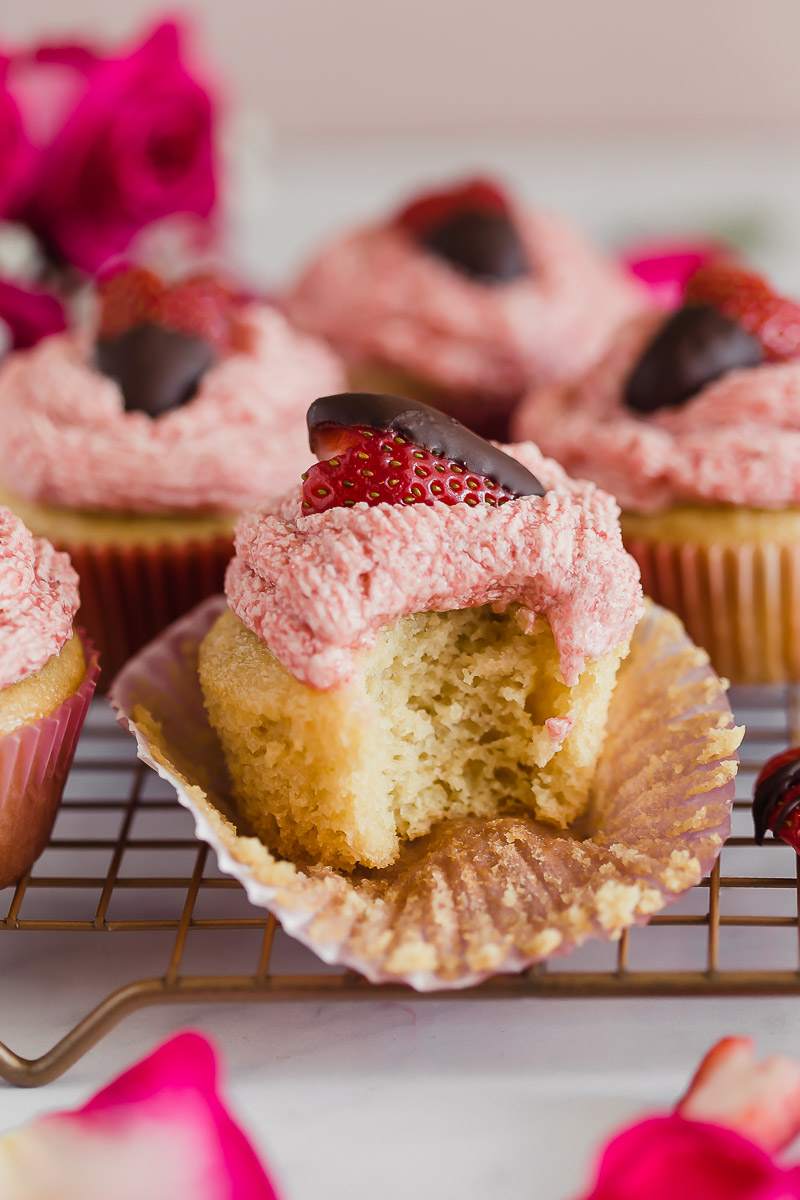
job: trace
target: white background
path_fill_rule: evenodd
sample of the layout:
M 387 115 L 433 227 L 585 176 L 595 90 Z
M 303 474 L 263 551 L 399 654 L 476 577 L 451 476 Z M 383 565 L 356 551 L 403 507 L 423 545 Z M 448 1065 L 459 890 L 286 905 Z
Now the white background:
M 172 6 L 152 0 L 1 0 L 0 33 L 12 41 L 72 30 L 96 37 L 129 35 L 166 6 L 194 15 L 206 50 L 232 84 L 236 100 L 270 114 L 281 133 L 381 133 L 466 130 L 688 131 L 713 130 L 797 133 L 800 110 L 797 63 L 800 40 L 800 5 L 794 0 L 485 0 L 197 0 Z

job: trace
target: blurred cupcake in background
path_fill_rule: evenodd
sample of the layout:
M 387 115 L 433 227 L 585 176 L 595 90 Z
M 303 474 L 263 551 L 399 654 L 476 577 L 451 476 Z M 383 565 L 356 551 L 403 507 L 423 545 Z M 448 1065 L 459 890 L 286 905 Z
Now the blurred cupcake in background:
M 47 540 L 34 538 L 19 518 L 0 505 L 0 888 L 15 882 L 30 867 L 46 845 L 99 672 L 94 650 L 73 627 L 79 603 L 78 577 L 66 554 L 56 552 Z
M 327 339 L 346 359 L 353 389 L 412 396 L 447 412 L 486 436 L 504 437 L 513 408 L 527 388 L 574 377 L 598 359 L 619 323 L 648 304 L 647 292 L 622 265 L 614 263 L 560 218 L 524 208 L 491 180 L 478 178 L 416 198 L 389 218 L 341 236 L 320 251 L 283 299 L 286 312 L 299 327 Z
M 59 549 L 68 550 L 81 578 L 81 620 L 102 651 L 105 683 L 130 655 L 176 617 L 219 589 L 232 548 L 232 530 L 239 510 L 288 486 L 309 463 L 304 411 L 315 395 L 342 390 L 342 370 L 329 348 L 292 329 L 283 316 L 267 306 L 241 301 L 227 283 L 205 274 L 167 284 L 150 271 L 129 267 L 109 275 L 100 287 L 98 313 L 92 327 L 47 338 L 33 349 L 10 355 L 0 373 L 0 496 L 38 536 L 48 536 Z
M 618 497 L 626 546 L 640 563 L 645 591 L 680 615 L 693 638 L 709 650 L 717 670 L 737 683 L 761 683 L 800 679 L 800 305 L 776 294 L 762 277 L 728 261 L 703 266 L 689 281 L 682 306 L 670 314 L 644 314 L 630 321 L 620 332 L 603 361 L 574 384 L 531 392 L 514 417 L 513 434 L 520 439 L 534 439 L 573 474 L 587 477 Z

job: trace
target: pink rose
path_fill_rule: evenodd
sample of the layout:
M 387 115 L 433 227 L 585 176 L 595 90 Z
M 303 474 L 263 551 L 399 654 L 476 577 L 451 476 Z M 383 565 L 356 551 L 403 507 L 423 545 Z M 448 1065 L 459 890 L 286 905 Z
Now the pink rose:
M 67 325 L 63 307 L 57 298 L 43 291 L 27 289 L 0 279 L 0 321 L 8 328 L 12 348 L 17 349 L 30 347 L 46 336 L 63 331 Z
M 89 52 L 77 55 L 75 47 L 43 52 L 34 58 L 43 65 L 60 65 L 82 76 L 76 105 L 61 128 L 42 150 L 35 196 L 22 214 L 43 240 L 71 265 L 93 272 L 126 248 L 136 233 L 150 222 L 178 212 L 209 216 L 216 199 L 212 104 L 207 91 L 190 75 L 181 58 L 178 27 L 171 23 L 162 25 L 138 48 L 125 58 L 97 59 Z
M 29 1200 L 34 1196 L 58 1196 L 60 1200 L 190 1200 L 276 1200 L 276 1194 L 245 1135 L 228 1114 L 217 1090 L 217 1068 L 212 1048 L 202 1036 L 186 1033 L 170 1040 L 148 1058 L 126 1072 L 77 1111 L 49 1115 L 12 1134 L 0 1138 L 0 1195 L 5 1200 Z
M 4 56 L 0 56 L 0 217 L 13 213 L 24 200 L 32 182 L 36 158 L 35 152 L 24 130 L 18 105 L 8 87 L 10 60 Z

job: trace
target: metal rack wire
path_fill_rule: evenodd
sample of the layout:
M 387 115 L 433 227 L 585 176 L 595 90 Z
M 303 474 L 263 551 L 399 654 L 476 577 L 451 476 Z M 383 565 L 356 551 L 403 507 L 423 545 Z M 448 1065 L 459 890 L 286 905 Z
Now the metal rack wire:
M 0 929 L 15 939 L 0 939 L 0 955 L 24 937 L 26 954 L 16 955 L 8 971 L 21 987 L 41 957 L 36 938 L 48 934 L 49 979 L 55 995 L 61 970 L 65 987 L 83 960 L 92 973 L 107 964 L 123 978 L 49 1050 L 35 1058 L 22 1057 L 0 1041 L 0 1077 L 12 1084 L 35 1087 L 61 1075 L 126 1015 L 143 1007 L 170 1002 L 345 1000 L 410 996 L 405 987 L 374 987 L 352 972 L 328 968 L 283 935 L 273 918 L 250 906 L 237 882 L 221 875 L 206 847 L 193 839 L 190 819 L 159 780 L 135 759 L 133 740 L 116 727 L 105 704 L 94 702 L 50 845 L 32 871 L 0 897 Z M 752 841 L 749 798 L 755 773 L 765 758 L 800 740 L 800 686 L 741 690 L 731 695 L 738 718 L 747 722 L 732 834 L 712 875 L 680 902 L 612 946 L 596 943 L 522 975 L 498 977 L 468 991 L 446 993 L 448 998 L 661 995 L 800 994 L 800 861 L 791 849 L 775 841 L 757 848 Z M 58 952 L 59 945 L 71 934 L 113 934 L 101 947 Z M 118 935 L 151 934 L 138 958 Z M 210 937 L 205 956 L 194 953 L 193 940 Z M 243 962 L 233 962 L 232 948 L 243 954 Z

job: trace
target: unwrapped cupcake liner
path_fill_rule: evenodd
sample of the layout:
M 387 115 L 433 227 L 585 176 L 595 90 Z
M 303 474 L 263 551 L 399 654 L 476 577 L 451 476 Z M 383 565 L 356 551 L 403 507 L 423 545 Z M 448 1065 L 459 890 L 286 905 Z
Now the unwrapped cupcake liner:
M 800 544 L 757 543 L 732 545 L 661 542 L 640 537 L 624 537 L 626 547 L 639 563 L 645 593 L 680 616 L 693 640 L 707 650 L 718 673 L 737 684 L 764 684 L 800 680 Z
M 197 835 L 215 851 L 221 870 L 241 881 L 252 904 L 274 913 L 287 933 L 304 943 L 326 962 L 354 969 L 376 983 L 406 983 L 421 991 L 467 987 L 497 973 L 520 971 L 552 956 L 564 955 L 591 937 L 613 940 L 678 898 L 707 875 L 729 832 L 740 730 L 735 728 L 722 684 L 673 615 L 651 605 L 634 633 L 629 656 L 622 665 L 610 710 L 606 742 L 597 769 L 590 809 L 576 830 L 560 832 L 526 815 L 444 821 L 427 836 L 406 844 L 397 862 L 387 869 L 346 872 L 283 861 L 238 824 L 226 767 L 216 734 L 208 722 L 197 674 L 198 649 L 202 638 L 225 607 L 224 597 L 212 598 L 170 628 L 131 661 L 115 681 L 109 698 L 120 722 L 136 737 L 139 757 L 174 786 L 179 802 L 193 813 Z
M 81 686 L 49 715 L 0 737 L 0 888 L 14 884 L 29 869 L 42 852 L 50 836 L 77 744 L 100 673 L 98 654 L 90 639 L 80 629 L 77 634 L 83 641 L 87 667 Z
M 128 659 L 172 622 L 209 596 L 219 593 L 224 583 L 225 570 L 233 552 L 233 535 L 220 534 L 206 539 L 172 543 L 120 545 L 57 541 L 57 549 L 67 551 L 80 578 L 81 606 L 77 618 L 97 646 L 102 666 L 101 690 L 107 689 L 115 675 Z

